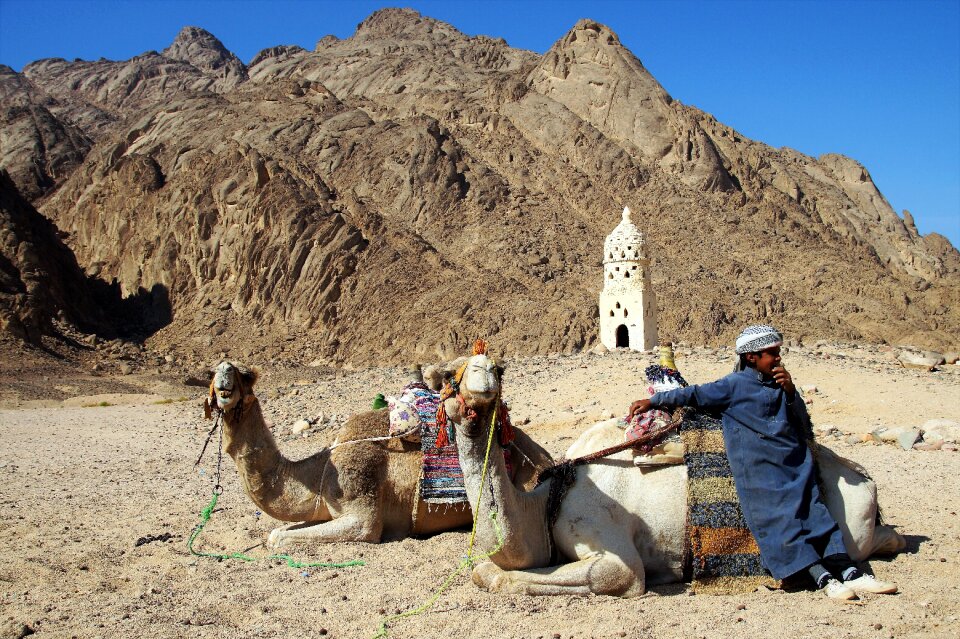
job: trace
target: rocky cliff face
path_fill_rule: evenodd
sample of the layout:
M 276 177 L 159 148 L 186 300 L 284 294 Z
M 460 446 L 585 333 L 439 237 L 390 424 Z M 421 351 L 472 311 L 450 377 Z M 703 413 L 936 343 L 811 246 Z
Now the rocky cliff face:
M 55 122 L 96 146 L 75 145 L 85 160 L 65 176 L 51 176 L 44 187 L 28 191 L 29 171 L 21 167 L 17 186 L 31 197 L 56 189 L 42 200 L 41 211 L 57 224 L 86 271 L 128 295 L 162 290 L 172 306 L 172 322 L 150 338 L 155 343 L 195 352 L 282 353 L 289 358 L 362 364 L 436 358 L 458 353 L 477 335 L 489 336 L 507 354 L 583 349 L 597 341 L 596 299 L 602 284 L 602 242 L 628 203 L 655 252 L 654 275 L 664 336 L 700 342 L 728 341 L 747 322 L 773 321 L 795 336 L 895 341 L 941 346 L 960 343 L 960 254 L 941 237 L 922 237 L 892 211 L 862 166 L 843 156 L 813 158 L 746 139 L 709 115 L 674 101 L 607 27 L 583 20 L 542 57 L 484 36 L 472 37 L 409 10 L 382 10 L 365 20 L 350 39 L 322 38 L 314 51 L 284 46 L 263 50 L 246 68 L 207 33 L 187 28 L 168 49 L 121 62 L 40 61 L 9 78 L 8 93 L 32 104 L 29 90 L 42 91 Z M 3 146 L 3 168 L 39 153 L 19 142 Z

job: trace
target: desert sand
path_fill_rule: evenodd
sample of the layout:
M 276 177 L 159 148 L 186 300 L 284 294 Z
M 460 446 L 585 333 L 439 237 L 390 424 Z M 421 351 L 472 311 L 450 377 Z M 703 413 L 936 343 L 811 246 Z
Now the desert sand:
M 2 600 L 1 636 L 76 637 L 373 637 L 384 617 L 422 606 L 454 570 L 467 550 L 468 530 L 377 545 L 345 543 L 295 548 L 292 553 L 303 561 L 365 561 L 363 567 L 296 569 L 266 558 L 265 538 L 277 522 L 260 513 L 243 493 L 230 458 L 223 459 L 223 495 L 196 547 L 209 552 L 246 552 L 259 561 L 217 560 L 190 556 L 186 542 L 210 496 L 217 455 L 215 440 L 198 468 L 193 467 L 211 422 L 203 421 L 200 390 L 151 377 L 40 379 L 34 386 L 5 374 L 0 415 L 0 536 Z M 856 604 L 839 604 L 814 591 L 763 591 L 737 596 L 692 595 L 686 583 L 656 587 L 639 599 L 625 600 L 607 597 L 538 597 L 486 593 L 475 587 L 466 574 L 458 575 L 428 611 L 389 623 L 388 637 L 598 638 L 603 637 L 960 637 L 960 496 L 960 453 L 948 450 L 918 451 L 887 444 L 849 443 L 851 433 L 866 433 L 879 427 L 922 426 L 927 420 L 960 418 L 960 372 L 949 364 L 936 373 L 896 367 L 893 352 L 871 347 L 836 345 L 791 350 L 784 359 L 800 387 L 817 386 L 807 394 L 815 424 L 838 429 L 822 442 L 866 467 L 877 482 L 884 517 L 908 538 L 908 550 L 892 558 L 873 558 L 868 565 L 879 577 L 898 582 L 902 592 L 893 596 L 865 596 Z M 587 426 L 646 395 L 641 372 L 653 360 L 648 354 L 615 352 L 509 360 L 503 388 L 515 420 L 557 458 Z M 258 394 L 287 457 L 306 457 L 335 438 L 338 418 L 367 408 L 376 392 L 397 392 L 404 382 L 402 368 L 334 372 L 264 366 Z M 709 381 L 729 371 L 729 351 L 681 347 L 676 363 L 691 383 Z M 290 435 L 291 424 L 323 413 L 325 419 L 301 436 Z M 68 389 L 76 393 L 67 400 L 40 397 L 44 383 Z

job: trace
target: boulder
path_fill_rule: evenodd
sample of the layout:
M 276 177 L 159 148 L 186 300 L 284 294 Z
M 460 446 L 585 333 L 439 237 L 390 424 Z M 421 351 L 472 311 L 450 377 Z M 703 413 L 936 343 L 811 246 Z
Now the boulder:
M 909 351 L 902 351 L 897 358 L 899 363 L 906 368 L 913 368 L 927 370 L 931 370 L 941 364 L 941 358 L 928 357 Z
M 956 352 L 946 352 L 944 356 L 945 363 L 950 364 L 957 364 L 958 360 L 960 360 L 960 355 Z
M 872 438 L 876 441 L 883 443 L 895 443 L 904 432 L 911 430 L 907 427 L 896 427 L 890 428 L 880 427 L 871 432 Z
M 924 441 L 929 442 L 938 441 L 955 443 L 960 441 L 960 423 L 951 420 L 943 419 L 931 419 L 924 423 L 922 427 Z

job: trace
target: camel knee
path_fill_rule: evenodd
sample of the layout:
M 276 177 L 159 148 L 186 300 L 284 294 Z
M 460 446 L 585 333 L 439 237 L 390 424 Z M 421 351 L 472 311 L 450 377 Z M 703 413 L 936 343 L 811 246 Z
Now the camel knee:
M 608 555 L 595 562 L 588 571 L 588 585 L 592 594 L 624 597 L 632 597 L 644 594 L 645 590 L 645 576 L 642 566 L 633 569 L 619 558 Z

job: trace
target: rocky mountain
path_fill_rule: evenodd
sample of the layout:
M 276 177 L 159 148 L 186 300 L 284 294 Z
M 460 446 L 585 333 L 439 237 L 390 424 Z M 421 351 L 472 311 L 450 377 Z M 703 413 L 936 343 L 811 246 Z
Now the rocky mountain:
M 696 342 L 727 342 L 746 322 L 774 321 L 795 337 L 904 342 L 944 348 L 960 344 L 960 254 L 942 236 L 919 236 L 910 216 L 897 217 L 860 163 L 836 154 L 814 158 L 747 139 L 706 113 L 673 100 L 609 28 L 581 20 L 543 56 L 511 48 L 502 40 L 470 36 L 410 10 L 388 9 L 373 13 L 348 40 L 324 36 L 313 51 L 285 45 L 263 50 L 246 67 L 208 33 L 188 26 L 168 49 L 122 62 L 40 61 L 0 76 L 0 96 L 47 109 L 53 119 L 41 128 L 35 118 L 5 116 L 0 131 L 0 166 L 58 227 L 88 275 L 116 285 L 125 297 L 152 290 L 173 310 L 170 323 L 149 338 L 151 345 L 176 350 L 360 364 L 422 360 L 458 354 L 477 335 L 489 336 L 503 353 L 528 353 L 585 349 L 596 342 L 603 239 L 629 204 L 652 249 L 662 336 Z M 31 171 L 50 148 L 69 149 L 84 158 L 39 180 Z

